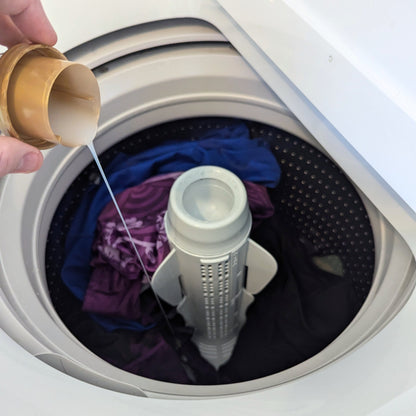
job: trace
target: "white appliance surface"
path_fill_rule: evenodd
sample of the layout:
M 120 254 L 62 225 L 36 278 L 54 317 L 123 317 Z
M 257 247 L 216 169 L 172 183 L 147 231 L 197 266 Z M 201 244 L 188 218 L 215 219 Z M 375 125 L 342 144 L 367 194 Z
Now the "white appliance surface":
M 157 1 L 131 0 L 74 0 L 70 2 L 44 0 L 43 4 L 58 33 L 59 41 L 57 47 L 64 52 L 103 34 L 142 23 L 178 17 L 194 17 L 208 21 L 223 33 L 273 89 L 279 90 L 279 96 L 353 178 L 360 185 L 360 174 L 364 172 L 376 178 L 381 185 L 364 189 L 387 218 L 400 230 L 400 213 L 383 204 L 383 194 L 395 195 L 401 202 L 403 211 L 413 218 L 416 210 L 416 193 L 413 189 L 416 127 L 415 83 L 416 63 L 410 42 L 416 37 L 414 22 L 416 7 L 409 1 L 402 2 L 342 0 L 335 3 L 328 0 L 318 0 L 312 3 L 301 0 L 161 0 Z M 175 400 L 139 398 L 99 388 L 74 379 L 48 366 L 29 354 L 4 333 L 0 332 L 0 398 L 3 415 L 71 415 L 75 414 L 98 415 L 197 415 L 225 414 L 238 415 L 265 414 L 298 416 L 305 415 L 380 415 L 413 414 L 416 403 L 416 297 L 414 293 L 399 314 L 376 336 L 353 352 L 320 370 L 287 384 L 256 392 L 219 399 Z M 414 253 L 415 246 L 413 229 L 403 234 Z M 297 89 L 297 97 L 286 93 L 288 85 Z M 317 117 L 325 122 L 325 129 L 313 122 Z

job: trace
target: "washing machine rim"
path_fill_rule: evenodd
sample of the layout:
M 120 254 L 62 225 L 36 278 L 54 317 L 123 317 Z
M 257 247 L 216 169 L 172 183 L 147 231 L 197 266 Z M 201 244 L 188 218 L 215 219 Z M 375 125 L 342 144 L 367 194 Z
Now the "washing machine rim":
M 2 184 L 0 207 L 6 209 L 11 197 L 16 199 L 15 205 L 19 205 L 19 197 L 13 191 L 17 185 L 22 190 L 26 189 L 27 195 L 26 205 L 22 213 L 21 233 L 33 224 L 33 232 L 30 238 L 32 248 L 24 250 L 22 259 L 27 270 L 32 270 L 34 277 L 31 284 L 41 304 L 46 305 L 47 314 L 55 323 L 60 322 L 46 294 L 40 259 L 44 258 L 44 252 L 38 249 L 39 236 L 45 231 L 55 204 L 59 199 L 56 191 L 60 184 L 57 176 L 64 171 L 66 179 L 70 179 L 68 169 L 74 169 L 78 172 L 90 161 L 88 153 L 81 149 L 70 150 L 58 148 L 48 152 L 45 163 L 50 166 L 34 177 L 7 178 Z M 293 368 L 280 373 L 279 377 L 286 381 L 284 376 L 288 371 L 292 373 L 291 379 L 295 378 L 321 367 L 314 363 L 321 353 L 327 354 L 332 348 L 331 358 L 326 359 L 327 364 L 348 352 L 378 331 L 386 324 L 405 302 L 413 287 L 413 259 L 405 243 L 382 218 L 380 214 L 376 213 L 371 203 L 362 195 L 371 218 L 373 228 L 380 241 L 385 241 L 390 236 L 403 252 L 407 250 L 408 254 L 395 261 L 402 264 L 404 272 L 401 284 L 383 285 L 382 276 L 378 279 L 380 286 L 374 285 L 363 307 L 355 319 L 337 340 L 316 356 L 298 366 L 309 367 L 308 371 Z M 126 113 L 120 119 L 119 115 L 101 123 L 98 135 L 97 148 L 100 153 L 111 145 L 111 136 L 125 137 L 139 125 L 144 128 L 154 125 L 156 120 L 161 120 L 160 111 L 165 111 L 168 107 L 172 118 L 185 112 L 200 115 L 194 103 L 201 101 L 201 96 L 195 101 L 195 95 L 194 100 L 188 99 L 183 102 L 170 102 L 165 108 L 158 106 L 137 111 L 133 117 Z M 279 100 L 272 100 L 273 94 L 263 85 L 267 99 L 255 100 L 235 95 L 233 111 L 229 110 L 226 116 L 232 116 L 250 113 L 251 119 L 284 129 L 310 142 L 325 152 Z M 154 397 L 165 397 L 164 395 L 190 396 L 190 390 L 194 396 L 228 394 L 240 393 L 274 386 L 281 382 L 274 375 L 257 380 L 230 386 L 226 385 L 210 387 L 190 386 L 166 386 L 167 383 L 146 380 L 145 394 Z M 2 294 L 13 306 L 15 313 L 23 327 L 31 326 L 30 317 L 25 311 L 24 300 L 17 298 L 10 287 L 12 280 L 9 272 L 4 269 L 9 265 L 2 267 L 2 275 L 7 281 Z M 103 82 L 110 79 L 111 71 L 108 66 L 116 67 L 130 64 L 135 58 L 137 52 L 129 52 L 128 56 L 113 58 L 103 65 L 101 56 L 101 64 L 97 69 L 97 78 Z M 381 258 L 387 261 L 389 252 L 377 249 L 378 267 L 377 273 L 380 277 L 385 271 L 386 263 L 380 263 Z M 48 184 L 40 202 L 36 192 L 32 192 L 36 185 L 35 181 L 44 181 L 48 175 Z M 205 95 L 205 104 L 209 103 L 220 111 L 225 102 L 228 106 L 231 100 L 219 100 Z M 355 338 L 355 342 L 348 348 L 337 349 L 335 344 L 347 336 Z M 48 346 L 44 336 L 37 338 L 46 349 L 37 351 L 36 355 L 47 361 Z M 398 297 L 400 301 L 392 302 L 380 312 L 380 304 L 387 294 L 392 298 Z M 230 46 L 211 43 L 202 47 L 206 48 L 224 50 Z M 173 45 L 176 56 L 180 50 L 189 49 L 189 45 Z M 370 315 L 375 318 L 363 325 L 362 318 Z M 4 244 L 0 251 L 6 261 L 9 254 L 3 254 L 7 248 Z M 217 32 L 212 42 L 223 42 Z M 140 389 L 126 389 L 133 394 L 141 394 Z M 46 206 L 52 194 L 55 199 L 54 204 Z M 43 330 L 37 327 L 36 331 L 40 336 Z M 86 63 L 86 56 L 79 61 Z M 254 111 L 261 107 L 261 113 Z M 155 49 L 150 54 L 158 54 Z M 19 239 L 26 240 L 22 234 Z M 194 44 L 191 48 L 200 48 Z M 104 103 L 104 115 L 107 109 Z M 74 56 L 80 51 L 73 51 Z M 392 296 L 392 289 L 396 295 Z

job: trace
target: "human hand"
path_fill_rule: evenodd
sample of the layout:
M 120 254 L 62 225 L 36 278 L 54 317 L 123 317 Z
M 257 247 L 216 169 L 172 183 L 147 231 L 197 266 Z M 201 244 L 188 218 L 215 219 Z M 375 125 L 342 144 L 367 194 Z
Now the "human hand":
M 43 9 L 40 0 L 0 0 L 0 44 L 9 47 L 21 42 L 30 43 L 41 43 L 49 45 L 55 45 L 57 38 L 56 34 Z M 32 172 L 39 169 L 43 161 L 42 153 L 37 149 L 14 138 L 4 136 L 0 136 L 0 177 L 4 176 L 9 173 L 28 172 Z

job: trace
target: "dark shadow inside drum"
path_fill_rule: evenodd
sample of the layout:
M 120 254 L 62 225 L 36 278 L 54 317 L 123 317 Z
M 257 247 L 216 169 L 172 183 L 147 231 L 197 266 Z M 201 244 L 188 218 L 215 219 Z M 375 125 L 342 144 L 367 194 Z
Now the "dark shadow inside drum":
M 258 296 L 247 312 L 247 321 L 241 332 L 232 357 L 218 372 L 203 360 L 190 341 L 191 331 L 173 309 L 166 306 L 181 345 L 177 347 L 162 322 L 142 333 L 126 329 L 104 330 L 89 314 L 82 311 L 82 302 L 75 297 L 62 282 L 61 272 L 65 257 L 65 241 L 76 211 L 86 191 L 90 192 L 99 181 L 99 175 L 94 162 L 86 167 L 73 182 L 62 199 L 53 218 L 48 236 L 46 251 L 46 276 L 52 302 L 62 320 L 72 333 L 90 350 L 113 365 L 135 374 L 163 381 L 204 385 L 241 382 L 270 375 L 291 367 L 315 355 L 335 339 L 353 319 L 363 303 L 371 287 L 375 263 L 373 234 L 365 207 L 354 187 L 340 169 L 322 153 L 298 137 L 276 128 L 250 121 L 242 121 L 248 127 L 251 138 L 259 138 L 268 143 L 282 171 L 280 183 L 268 192 L 276 213 L 253 230 L 251 237 L 275 257 L 279 265 L 278 274 Z M 120 152 L 134 155 L 172 139 L 180 141 L 198 140 L 202 133 L 222 128 L 235 120 L 224 118 L 200 118 L 178 120 L 147 129 L 122 140 L 100 156 L 104 169 Z M 146 359 L 146 354 L 159 345 L 160 340 L 164 340 L 178 358 L 184 374 L 178 376 L 173 365 L 170 375 L 162 370 L 169 366 L 165 360 Z

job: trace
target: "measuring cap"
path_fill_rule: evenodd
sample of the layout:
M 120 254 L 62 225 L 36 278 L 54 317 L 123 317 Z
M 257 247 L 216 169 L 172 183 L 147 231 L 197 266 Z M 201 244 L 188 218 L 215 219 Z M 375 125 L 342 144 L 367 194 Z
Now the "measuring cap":
M 97 80 L 90 69 L 81 64 L 68 61 L 64 55 L 54 48 L 49 46 L 36 44 L 32 45 L 24 44 L 18 44 L 7 51 L 0 59 L 0 129 L 3 133 L 17 138 L 40 149 L 50 148 L 57 144 L 73 147 L 90 143 L 96 135 L 100 110 L 100 94 Z

